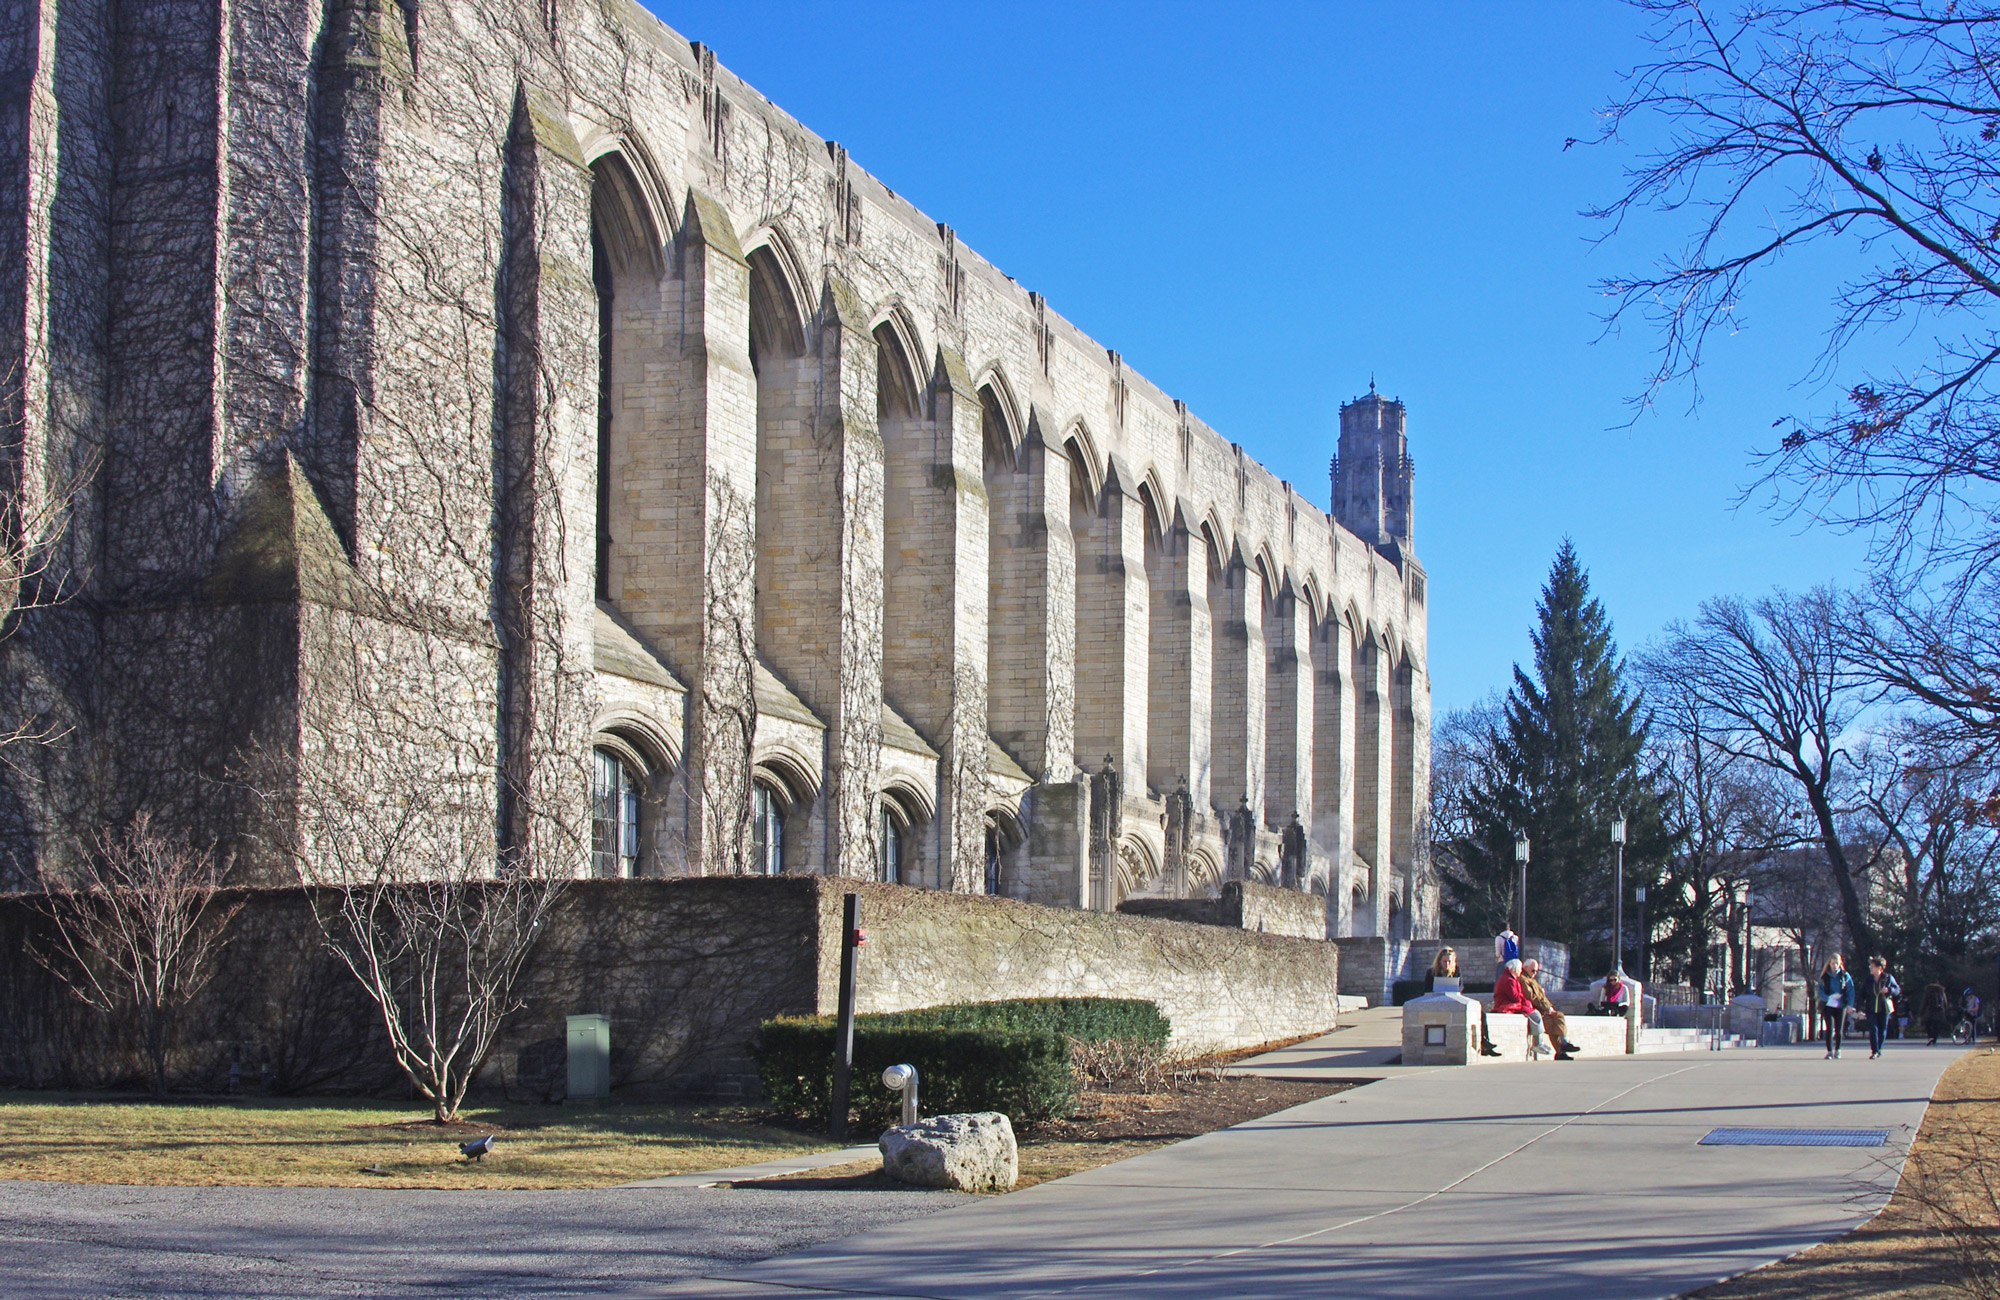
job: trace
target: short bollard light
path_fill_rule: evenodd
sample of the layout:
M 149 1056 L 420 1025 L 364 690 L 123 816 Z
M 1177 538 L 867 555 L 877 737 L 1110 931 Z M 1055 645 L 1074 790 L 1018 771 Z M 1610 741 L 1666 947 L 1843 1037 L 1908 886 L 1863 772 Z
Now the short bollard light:
M 881 1076 L 884 1086 L 893 1091 L 900 1091 L 902 1095 L 902 1125 L 907 1126 L 914 1125 L 918 1119 L 918 1075 L 914 1065 L 898 1064 L 886 1068 Z

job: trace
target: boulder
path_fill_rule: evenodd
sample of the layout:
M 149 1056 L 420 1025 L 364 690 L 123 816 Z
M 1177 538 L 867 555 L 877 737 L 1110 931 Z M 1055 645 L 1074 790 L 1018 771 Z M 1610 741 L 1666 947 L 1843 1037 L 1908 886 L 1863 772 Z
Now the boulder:
M 898 1180 L 920 1186 L 975 1192 L 1004 1191 L 1012 1188 L 1018 1177 L 1017 1146 L 1009 1118 L 1001 1112 L 933 1116 L 913 1125 L 893 1127 L 884 1132 L 879 1141 L 885 1172 Z

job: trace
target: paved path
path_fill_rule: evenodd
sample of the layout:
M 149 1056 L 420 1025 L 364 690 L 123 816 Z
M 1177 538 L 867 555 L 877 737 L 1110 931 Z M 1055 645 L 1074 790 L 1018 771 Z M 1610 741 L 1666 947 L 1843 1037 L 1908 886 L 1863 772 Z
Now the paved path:
M 1833 1063 L 1810 1047 L 1405 1071 L 1375 1084 L 1049 1184 L 644 1295 L 730 1297 L 826 1294 L 973 1300 L 1036 1296 L 1206 1298 L 1434 1297 L 1465 1294 L 1533 1300 L 1638 1300 L 1671 1295 L 1784 1256 L 1850 1228 L 1882 1205 L 1950 1050 L 1895 1043 L 1878 1062 L 1855 1050 Z M 1889 1148 L 1699 1147 L 1699 1138 L 1717 1126 L 1889 1128 Z
M 1275 1077 L 1342 1079 L 1381 1079 L 1432 1068 L 1400 1066 L 1402 1013 L 1399 1007 L 1375 1007 L 1342 1014 L 1342 1025 L 1325 1035 L 1238 1062 L 1230 1072 Z
M 558 1297 L 628 1296 L 674 1278 L 718 1270 L 965 1203 L 965 1197 L 943 1192 L 801 1192 L 659 1189 L 541 1192 L 209 1187 L 203 1188 L 91 1186 L 0 1181 L 0 1296 L 12 1300 L 125 1300 L 129 1297 L 284 1300 Z

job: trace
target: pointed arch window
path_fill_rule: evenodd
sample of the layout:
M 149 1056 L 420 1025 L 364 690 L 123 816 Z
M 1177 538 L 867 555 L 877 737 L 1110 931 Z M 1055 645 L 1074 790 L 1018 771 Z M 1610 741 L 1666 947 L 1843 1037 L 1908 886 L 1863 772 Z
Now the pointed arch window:
M 751 853 L 748 868 L 754 874 L 775 876 L 783 872 L 784 822 L 788 808 L 783 794 L 770 782 L 760 779 L 753 784 Z
M 618 878 L 637 876 L 640 853 L 640 817 L 644 778 L 625 757 L 610 748 L 600 747 L 593 749 L 592 814 L 592 856 L 595 876 Z
M 907 835 L 907 825 L 890 800 L 884 800 L 880 812 L 879 846 L 880 854 L 880 878 L 887 883 L 904 883 Z

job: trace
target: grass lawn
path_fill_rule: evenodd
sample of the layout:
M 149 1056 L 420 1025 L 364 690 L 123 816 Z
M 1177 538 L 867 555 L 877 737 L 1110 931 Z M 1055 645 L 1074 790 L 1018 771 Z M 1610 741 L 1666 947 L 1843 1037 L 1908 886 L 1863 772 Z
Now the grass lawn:
M 166 1101 L 79 1093 L 0 1092 L 0 1178 L 147 1185 L 258 1185 L 462 1188 L 578 1188 L 725 1167 L 831 1148 L 823 1138 L 761 1124 L 744 1108 L 614 1103 L 465 1108 L 459 1124 L 446 1128 L 431 1123 L 421 1104 L 322 1098 L 209 1098 Z M 475 1164 L 462 1158 L 457 1143 L 495 1133 L 494 1152 Z

